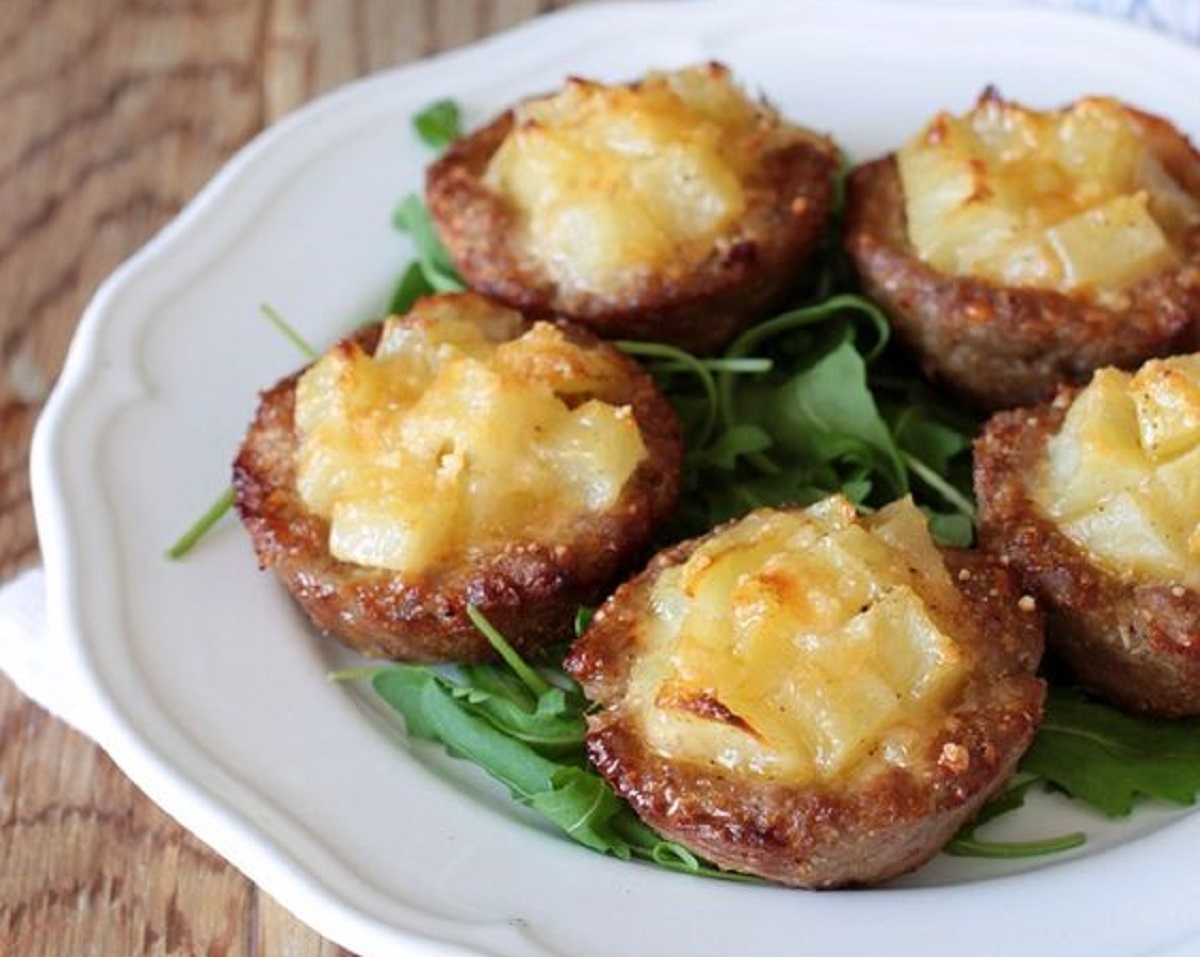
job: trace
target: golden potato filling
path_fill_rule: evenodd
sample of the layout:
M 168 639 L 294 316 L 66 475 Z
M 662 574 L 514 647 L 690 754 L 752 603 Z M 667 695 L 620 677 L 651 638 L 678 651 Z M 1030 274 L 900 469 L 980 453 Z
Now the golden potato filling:
M 961 118 L 942 112 L 897 152 L 910 239 L 921 259 L 947 274 L 979 277 L 996 284 L 1092 295 L 1099 300 L 1115 299 L 1124 287 L 1177 264 L 1185 232 L 1200 221 L 1200 200 L 1175 182 L 1148 147 L 1137 123 L 1117 100 L 1088 97 L 1063 110 L 1043 112 L 1026 109 L 989 91 Z
M 939 717 L 941 707 L 966 679 L 968 658 L 948 630 L 961 601 L 919 510 L 907 498 L 863 519 L 848 500 L 837 495 L 803 511 L 759 510 L 702 543 L 683 564 L 664 570 L 653 588 L 650 620 L 643 624 L 647 650 L 631 670 L 629 702 L 651 747 L 671 758 L 713 763 L 737 772 L 797 783 L 828 782 L 848 774 L 870 756 L 902 767 L 914 759 L 920 732 Z
M 1045 465 L 1034 487 L 1034 499 L 1068 537 L 1085 549 L 1104 568 L 1128 580 L 1155 580 L 1200 588 L 1200 353 L 1149 361 L 1134 374 L 1108 368 L 1097 371 L 1089 385 L 1075 398 L 1058 433 L 1049 440 Z
M 330 521 L 330 554 L 345 562 L 412 573 L 495 547 L 561 541 L 576 521 L 613 506 L 647 449 L 630 408 L 616 400 L 627 386 L 627 374 L 608 352 L 577 347 L 554 324 L 536 323 L 527 329 L 518 314 L 474 295 L 421 300 L 405 320 L 388 319 L 374 355 L 347 341 L 313 364 L 297 382 L 295 422 L 300 437 L 296 486 L 307 508 Z
M 667 73 L 652 73 L 637 84 L 613 86 L 572 78 L 558 94 L 524 103 L 515 110 L 514 127 L 485 170 L 484 184 L 505 200 L 515 216 L 518 243 L 557 283 L 574 291 L 616 295 L 650 272 L 667 275 L 684 274 L 708 257 L 719 239 L 733 232 L 747 205 L 746 180 L 766 149 L 805 133 L 783 122 L 771 107 L 749 100 L 721 65 L 709 64 Z

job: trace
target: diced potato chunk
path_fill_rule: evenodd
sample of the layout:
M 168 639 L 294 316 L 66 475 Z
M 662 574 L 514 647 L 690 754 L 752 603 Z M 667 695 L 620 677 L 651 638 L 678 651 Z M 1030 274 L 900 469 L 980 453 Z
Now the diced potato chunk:
M 989 92 L 963 117 L 941 113 L 898 151 L 897 160 L 904 193 L 909 234 L 919 257 L 940 270 L 956 275 L 973 275 L 998 284 L 1094 294 L 1102 299 L 1177 262 L 1183 234 L 1200 220 L 1200 201 L 1175 182 L 1147 147 L 1135 122 L 1118 101 L 1087 98 L 1062 111 L 1030 111 Z
M 1046 231 L 1046 235 L 1063 268 L 1063 285 L 1073 289 L 1098 289 L 1106 286 L 1120 288 L 1171 266 L 1176 257 L 1165 236 L 1150 214 L 1145 192 L 1131 195 L 1114 197 L 1060 222 Z
M 1131 381 L 1131 391 L 1136 405 L 1141 443 L 1150 457 L 1156 460 L 1166 459 L 1200 445 L 1200 355 L 1178 356 L 1166 361 L 1152 360 L 1141 368 Z
M 640 656 L 630 680 L 631 697 L 652 746 L 673 758 L 704 760 L 707 754 L 733 770 L 796 782 L 833 779 L 848 774 L 871 754 L 902 754 L 888 742 L 928 720 L 965 680 L 967 658 L 946 629 L 960 600 L 921 515 L 908 499 L 863 520 L 845 498 L 835 497 L 803 512 L 758 511 L 700 545 L 683 565 L 663 572 L 651 597 L 656 613 L 647 636 L 650 651 Z
M 1076 397 L 1058 433 L 1048 443 L 1048 487 L 1053 489 L 1053 515 L 1059 519 L 1072 518 L 1092 508 L 1107 496 L 1133 486 L 1147 474 L 1147 463 L 1138 439 L 1138 421 L 1135 408 L 1127 389 L 1128 375 L 1114 369 L 1101 369 L 1096 372 L 1090 385 Z
M 613 506 L 647 450 L 629 407 L 604 400 L 620 393 L 623 371 L 600 353 L 575 346 L 554 326 L 540 323 L 513 340 L 522 327 L 517 314 L 474 297 L 455 297 L 463 313 L 448 312 L 445 301 L 422 301 L 408 321 L 388 321 L 374 357 L 346 343 L 313 364 L 296 385 L 296 423 L 300 438 L 296 487 L 307 508 L 330 521 L 330 553 L 345 562 L 412 573 L 501 544 L 554 541 L 575 521 Z M 582 391 L 596 396 L 581 402 L 566 400 Z
M 783 123 L 773 110 L 746 97 L 724 68 L 712 64 L 669 73 L 652 73 L 638 84 L 615 87 L 573 78 L 559 94 L 519 105 L 513 128 L 490 162 L 483 182 L 507 202 L 516 215 L 518 242 L 563 286 L 597 293 L 616 292 L 648 271 L 693 267 L 709 255 L 716 239 L 732 231 L 746 207 L 745 178 L 766 147 L 795 129 Z
M 1129 578 L 1176 582 L 1200 588 L 1200 556 L 1196 547 L 1200 526 L 1200 354 L 1149 361 L 1134 375 L 1113 369 L 1100 370 L 1072 404 L 1058 433 L 1049 440 L 1045 470 L 1034 486 L 1035 499 L 1066 533 L 1109 569 Z
M 1124 490 L 1114 494 L 1088 512 L 1062 526 L 1064 532 L 1073 539 L 1100 545 L 1104 552 L 1119 558 L 1121 567 L 1136 576 L 1153 576 L 1157 570 L 1171 566 L 1176 556 L 1170 518 L 1157 514 L 1160 510 L 1145 496 Z

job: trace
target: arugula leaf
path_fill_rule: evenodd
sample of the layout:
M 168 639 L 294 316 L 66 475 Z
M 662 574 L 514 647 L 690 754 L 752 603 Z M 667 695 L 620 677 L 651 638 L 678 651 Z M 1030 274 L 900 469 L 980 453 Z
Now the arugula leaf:
M 498 730 L 547 754 L 563 754 L 579 750 L 583 744 L 586 725 L 583 717 L 584 703 L 581 695 L 569 695 L 565 689 L 553 688 L 538 698 L 532 707 L 510 688 L 500 688 L 494 684 L 496 669 L 492 666 L 472 666 L 462 668 L 467 687 L 450 689 L 455 695 L 463 695 L 473 711 L 486 718 Z
M 467 287 L 457 272 L 437 233 L 427 209 L 417 194 L 411 193 L 403 198 L 393 212 L 393 226 L 410 236 L 417 248 L 418 262 L 423 278 L 432 290 L 440 292 L 464 291 Z
M 887 403 L 876 401 L 873 366 L 889 343 L 889 329 L 879 309 L 857 296 L 845 294 L 782 314 L 746 331 L 716 359 L 685 358 L 656 344 L 625 344 L 632 355 L 655 357 L 648 367 L 684 421 L 689 441 L 681 480 L 683 496 L 670 537 L 694 536 L 756 507 L 809 503 L 838 491 L 864 506 L 877 507 L 912 490 L 926 511 L 939 538 L 964 545 L 972 539 L 974 510 L 968 475 L 949 474 L 959 467 L 971 438 L 927 409 L 915 383 L 916 373 L 896 379 L 894 388 L 907 389 L 914 398 L 887 396 Z
M 935 472 L 944 475 L 949 471 L 955 458 L 970 449 L 972 436 L 935 419 L 928 410 L 919 405 L 903 404 L 893 408 L 894 418 L 888 419 L 896 445 L 903 451 L 922 462 Z M 886 417 L 888 406 L 880 406 Z
M 703 447 L 711 438 L 718 419 L 718 398 L 716 380 L 706 363 L 682 349 L 665 343 L 619 340 L 614 344 L 625 353 L 639 358 L 666 360 L 667 368 L 651 366 L 651 372 L 658 372 L 660 381 L 664 374 L 669 376 L 681 370 L 690 374 L 701 391 L 703 403 L 697 411 L 699 416 L 696 428 L 689 430 L 689 443 L 695 447 Z M 697 421 L 696 417 L 690 417 L 688 421 Z
M 506 785 L 514 797 L 527 802 L 535 795 L 552 789 L 552 779 L 559 765 L 527 744 L 506 734 L 474 711 L 469 701 L 457 693 L 451 681 L 426 666 L 399 665 L 380 669 L 372 679 L 372 685 L 377 694 L 403 717 L 409 734 L 414 738 L 439 742 L 454 756 L 467 759 L 485 769 L 492 777 Z
M 171 560 L 179 560 L 186 556 L 217 524 L 234 507 L 236 495 L 233 487 L 227 487 L 204 513 L 189 526 L 179 538 L 167 548 L 166 557 Z M 276 309 L 264 302 L 260 307 L 260 314 L 280 332 L 310 361 L 317 357 L 316 351 Z
M 389 315 L 403 315 L 407 313 L 418 299 L 436 291 L 426 278 L 424 269 L 419 261 L 410 263 L 396 284 L 389 305 Z
M 1140 797 L 1151 797 L 1178 804 L 1191 806 L 1200 790 L 1200 719 L 1159 720 L 1133 717 L 1084 696 L 1077 690 L 1051 687 L 1044 719 L 1034 742 L 1020 764 L 1022 771 L 1041 776 L 1048 784 L 1112 817 L 1128 817 Z
M 232 487 L 227 487 L 213 503 L 167 550 L 166 555 L 171 560 L 181 559 L 192 550 L 195 546 L 217 523 L 226 513 L 232 509 L 235 502 L 235 494 Z
M 307 360 L 312 361 L 316 360 L 319 354 L 315 348 L 284 318 L 280 312 L 268 303 L 261 303 L 260 312 Z
M 414 116 L 412 121 L 415 132 L 426 145 L 435 150 L 442 150 L 462 134 L 460 109 L 456 101 L 449 99 L 441 99 L 432 103 Z
M 1031 775 L 1018 775 L 996 796 L 986 803 L 972 822 L 960 830 L 943 849 L 945 853 L 955 856 L 968 856 L 1011 859 L 1050 855 L 1073 849 L 1086 843 L 1086 836 L 1081 832 L 1072 832 L 1054 837 L 1034 840 L 997 842 L 980 838 L 977 833 L 980 828 L 995 818 L 1023 807 L 1027 791 L 1040 779 Z
M 392 665 L 368 671 L 374 691 L 401 716 L 411 737 L 439 743 L 453 756 L 470 760 L 507 787 L 514 798 L 537 812 L 581 845 L 625 859 L 639 857 L 673 870 L 735 880 L 754 880 L 741 875 L 729 874 L 702 861 L 685 848 L 664 840 L 641 821 L 601 776 L 588 766 L 583 746 L 586 702 L 578 688 L 558 669 L 550 681 L 525 662 L 477 609 L 471 609 L 471 618 L 501 655 L 502 664 L 461 666 L 456 669 L 438 669 L 423 665 Z M 362 670 L 342 674 L 343 679 L 363 677 Z
M 695 469 L 722 469 L 730 472 L 734 471 L 745 458 L 765 451 L 772 447 L 774 443 L 767 431 L 760 426 L 747 423 L 738 423 L 722 431 L 711 444 L 693 452 L 690 465 Z
M 853 343 L 850 330 L 845 328 L 833 348 L 808 367 L 799 370 L 781 384 L 765 394 L 754 395 L 747 387 L 747 405 L 754 410 L 754 416 L 771 435 L 778 447 L 810 468 L 844 461 L 869 466 L 888 484 L 888 497 L 899 497 L 908 491 L 906 473 L 890 431 L 880 414 L 867 384 L 866 362 Z
M 590 625 L 597 609 L 585 606 L 580 606 L 577 610 L 573 625 L 573 633 L 575 638 L 580 638 Z
M 930 533 L 939 542 L 945 545 L 963 548 L 970 547 L 974 540 L 974 525 L 973 518 L 967 515 L 933 512 L 925 509 L 928 516 Z
M 600 776 L 577 767 L 561 767 L 553 776 L 551 789 L 532 796 L 530 806 L 560 827 L 568 836 L 594 850 L 611 853 L 624 860 L 632 856 L 632 848 L 613 826 L 613 820 L 626 810 L 625 805 Z

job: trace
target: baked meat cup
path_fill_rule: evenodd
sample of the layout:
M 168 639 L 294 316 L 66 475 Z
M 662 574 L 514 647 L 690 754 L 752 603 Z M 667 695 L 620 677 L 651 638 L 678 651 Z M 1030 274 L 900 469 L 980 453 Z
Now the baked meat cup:
M 1054 400 L 1036 407 L 999 413 L 988 422 L 975 446 L 975 484 L 980 509 L 979 532 L 981 544 L 1004 558 L 1042 602 L 1047 616 L 1047 647 L 1084 687 L 1130 711 L 1168 717 L 1200 713 L 1200 354 L 1149 361 L 1134 374 L 1108 369 L 1098 371 L 1087 388 L 1063 387 Z
M 1042 651 L 1041 615 L 1000 562 L 980 553 L 936 548 L 921 513 L 906 499 L 861 520 L 847 499 L 835 497 L 807 509 L 763 510 L 657 555 L 644 572 L 616 590 L 569 653 L 566 666 L 598 708 L 588 719 L 588 754 L 597 768 L 652 828 L 725 868 L 811 889 L 870 884 L 910 871 L 931 858 L 1011 772 L 1040 721 L 1045 690 L 1035 673 Z
M 1200 155 L 1169 122 L 1109 99 L 1087 98 L 1056 112 L 1035 112 L 1006 101 L 990 89 L 964 117 L 941 113 L 896 153 L 855 168 L 848 182 L 846 244 L 867 295 L 882 307 L 930 376 L 981 409 L 992 410 L 1046 401 L 1059 383 L 1081 384 L 1100 366 L 1134 367 L 1149 357 L 1200 348 Z
M 392 318 L 340 343 L 315 363 L 266 391 L 233 466 L 237 506 L 262 567 L 273 570 L 318 627 L 366 655 L 398 660 L 473 661 L 491 657 L 490 647 L 468 618 L 468 605 L 476 606 L 526 654 L 568 637 L 578 605 L 597 601 L 629 567 L 643 561 L 648 543 L 675 503 L 682 446 L 677 417 L 641 366 L 585 330 L 565 323 L 535 322 L 474 294 L 451 294 L 421 299 L 407 316 Z
M 428 171 L 425 196 L 433 219 L 455 265 L 471 287 L 534 315 L 559 314 L 586 325 L 604 337 L 657 340 L 702 353 L 717 351 L 743 328 L 782 306 L 803 282 L 805 266 L 824 236 L 833 198 L 838 155 L 830 140 L 783 120 L 769 104 L 746 97 L 723 65 L 708 63 L 612 87 L 572 77 L 558 94 L 524 102 L 453 145 Z

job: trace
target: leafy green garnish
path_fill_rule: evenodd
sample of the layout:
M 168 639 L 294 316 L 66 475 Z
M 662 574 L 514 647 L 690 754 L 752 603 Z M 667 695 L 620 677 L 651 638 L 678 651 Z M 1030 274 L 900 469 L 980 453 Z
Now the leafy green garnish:
M 414 261 L 408 265 L 395 286 L 388 309 L 390 315 L 405 315 L 417 300 L 436 291 L 425 277 L 425 272 L 420 262 Z
M 469 615 L 501 657 L 502 664 L 440 669 L 422 665 L 390 665 L 370 671 L 373 690 L 403 718 L 410 737 L 440 743 L 451 756 L 470 760 L 507 787 L 513 798 L 533 810 L 584 846 L 625 859 L 640 858 L 673 870 L 733 880 L 754 880 L 728 873 L 702 861 L 685 848 L 663 839 L 641 821 L 603 778 L 589 767 L 584 750 L 586 700 L 577 686 L 559 670 L 548 677 L 526 663 L 482 614 L 472 608 Z M 360 670 L 341 676 L 354 679 L 365 674 Z
M 457 102 L 449 99 L 442 99 L 434 102 L 414 116 L 413 121 L 414 129 L 422 141 L 432 149 L 442 150 L 460 136 L 462 132 L 460 110 Z
M 1200 791 L 1200 719 L 1157 720 L 1131 716 L 1088 698 L 1076 690 L 1051 687 L 1045 714 L 1036 738 L 1020 764 L 1023 771 L 1040 776 L 1051 787 L 1064 792 L 1111 817 L 1129 816 L 1140 797 L 1149 797 L 1181 805 L 1191 805 Z
M 1086 843 L 1086 835 L 1079 831 L 1049 838 L 1023 841 L 989 841 L 978 836 L 979 829 L 993 819 L 1023 806 L 1026 793 L 1039 779 L 1035 776 L 1018 775 L 1005 788 L 988 802 L 972 822 L 961 830 L 942 850 L 951 855 L 1008 859 L 1042 856 L 1059 853 L 1079 847 Z
M 973 536 L 974 513 L 968 455 L 974 425 L 941 415 L 933 404 L 889 395 L 886 404 L 876 400 L 875 368 L 887 358 L 889 328 L 878 309 L 856 295 L 844 294 L 784 313 L 746 331 L 719 357 L 705 361 L 656 343 L 621 343 L 621 348 L 645 360 L 684 422 L 688 448 L 682 478 L 683 500 L 672 538 L 698 534 L 756 507 L 811 502 L 838 491 L 871 509 L 911 492 L 929 515 L 935 536 L 954 544 L 968 544 Z M 887 372 L 893 390 L 904 386 L 917 396 L 918 375 L 911 371 L 906 379 Z
M 168 549 L 166 554 L 169 559 L 176 560 L 185 556 L 216 524 L 234 505 L 235 497 L 234 488 L 230 487 L 225 489 L 213 503 Z
M 315 348 L 270 304 L 264 303 L 260 305 L 260 311 L 265 318 L 295 346 L 307 360 L 314 361 L 318 358 L 319 354 Z
M 225 489 L 209 508 L 168 548 L 166 554 L 169 559 L 176 560 L 181 559 L 193 549 L 204 536 L 208 534 L 233 506 L 235 502 L 235 493 L 232 487 Z M 279 331 L 310 361 L 317 358 L 317 352 L 278 311 L 269 304 L 263 303 L 260 307 L 260 313 Z
M 415 244 L 422 278 L 431 290 L 439 292 L 452 292 L 463 291 L 466 287 L 456 270 L 438 235 L 427 210 L 420 197 L 413 193 L 404 197 L 393 212 L 393 225 L 410 236 Z
M 703 359 L 670 344 L 645 341 L 619 340 L 613 343 L 625 353 L 643 360 L 650 360 L 646 364 L 652 373 L 672 381 L 682 372 L 700 389 L 702 411 L 699 417 L 691 416 L 694 427 L 688 437 L 688 445 L 694 448 L 702 448 L 712 439 L 720 413 L 720 403 L 714 371 L 725 375 L 746 374 L 760 374 L 771 370 L 771 360 L 760 358 L 727 358 Z M 681 398 L 685 403 L 689 399 L 685 393 Z

